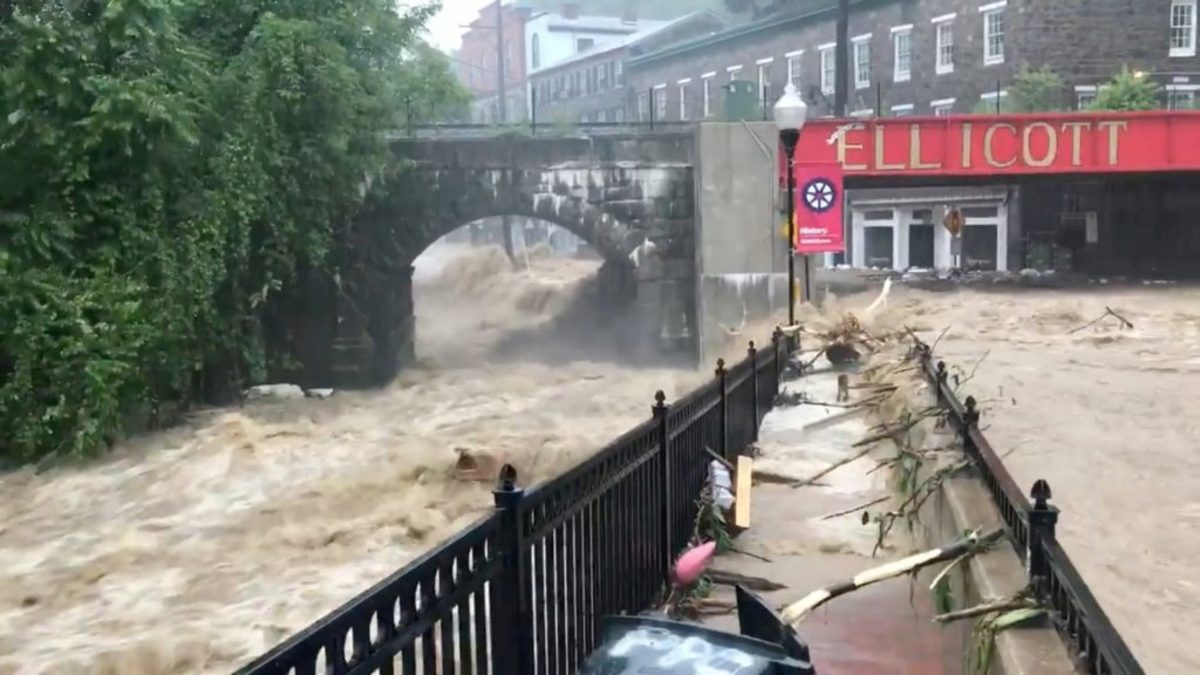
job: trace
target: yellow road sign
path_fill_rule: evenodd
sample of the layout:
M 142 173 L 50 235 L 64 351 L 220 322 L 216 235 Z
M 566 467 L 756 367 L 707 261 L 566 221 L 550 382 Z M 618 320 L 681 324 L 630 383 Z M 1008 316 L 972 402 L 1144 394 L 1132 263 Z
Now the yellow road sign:
M 948 209 L 943 222 L 944 226 L 955 238 L 961 234 L 965 221 L 961 211 L 955 208 Z

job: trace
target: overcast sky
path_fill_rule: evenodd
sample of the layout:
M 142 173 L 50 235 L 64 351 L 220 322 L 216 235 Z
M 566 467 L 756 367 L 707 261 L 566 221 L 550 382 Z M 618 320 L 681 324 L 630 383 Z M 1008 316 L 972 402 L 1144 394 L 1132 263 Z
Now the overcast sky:
M 478 16 L 479 9 L 492 3 L 488 0 L 442 0 L 442 10 L 433 18 L 428 27 L 430 40 L 436 47 L 447 52 L 458 48 L 460 44 L 460 39 L 464 29 L 460 27 L 469 23 Z M 418 4 L 417 0 L 410 0 L 404 4 Z

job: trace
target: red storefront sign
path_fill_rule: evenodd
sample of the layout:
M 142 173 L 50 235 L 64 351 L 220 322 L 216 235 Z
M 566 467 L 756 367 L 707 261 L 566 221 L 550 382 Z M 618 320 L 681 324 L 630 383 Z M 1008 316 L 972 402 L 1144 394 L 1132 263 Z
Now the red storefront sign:
M 1003 176 L 1035 174 L 1200 171 L 1200 113 L 1187 111 L 1155 111 L 1116 113 L 1083 113 L 848 120 L 811 120 L 802 131 L 795 155 L 797 162 L 838 162 L 848 176 Z
M 835 162 L 821 163 L 796 163 L 794 167 L 796 176 L 795 207 L 795 237 L 793 244 L 795 252 L 802 255 L 844 251 L 843 220 L 843 184 L 841 167 Z

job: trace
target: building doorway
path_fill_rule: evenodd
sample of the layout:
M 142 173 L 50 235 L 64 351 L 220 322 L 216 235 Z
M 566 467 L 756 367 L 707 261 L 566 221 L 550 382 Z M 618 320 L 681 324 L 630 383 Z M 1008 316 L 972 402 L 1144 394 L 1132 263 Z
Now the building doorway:
M 873 226 L 865 228 L 865 245 L 864 255 L 866 267 L 874 269 L 894 269 L 895 264 L 894 251 L 894 228 L 890 226 Z

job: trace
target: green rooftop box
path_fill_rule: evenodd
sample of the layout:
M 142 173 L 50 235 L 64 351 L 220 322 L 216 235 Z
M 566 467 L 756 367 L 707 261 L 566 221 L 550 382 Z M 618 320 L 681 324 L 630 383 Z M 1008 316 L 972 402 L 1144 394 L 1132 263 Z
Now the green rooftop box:
M 726 121 L 753 121 L 761 118 L 756 83 L 751 81 L 736 80 L 725 85 L 724 109 L 723 116 Z

